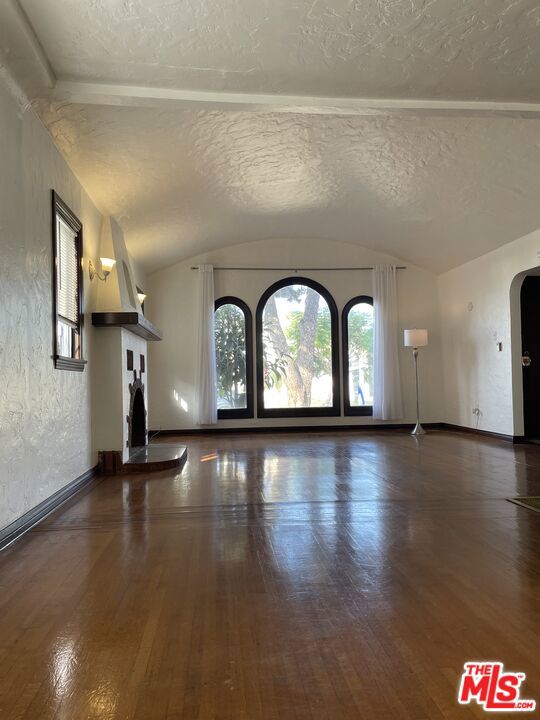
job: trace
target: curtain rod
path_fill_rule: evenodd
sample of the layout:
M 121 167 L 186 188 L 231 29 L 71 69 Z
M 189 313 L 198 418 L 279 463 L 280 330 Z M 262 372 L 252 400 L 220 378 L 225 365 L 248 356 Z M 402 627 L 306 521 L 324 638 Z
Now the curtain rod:
M 357 270 L 361 271 L 374 270 L 373 265 L 368 267 L 318 267 L 306 268 L 262 267 L 213 267 L 214 270 L 247 271 L 278 271 L 282 272 L 329 271 L 353 271 Z M 397 266 L 396 269 L 401 270 L 407 269 L 406 266 Z M 198 270 L 200 266 L 191 266 L 191 270 Z

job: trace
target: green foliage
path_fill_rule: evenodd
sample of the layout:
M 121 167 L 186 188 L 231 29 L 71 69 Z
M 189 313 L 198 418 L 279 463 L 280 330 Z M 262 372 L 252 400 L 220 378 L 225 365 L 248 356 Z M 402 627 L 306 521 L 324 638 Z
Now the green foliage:
M 302 301 L 306 295 L 307 287 L 303 285 L 291 285 L 282 288 L 275 293 L 276 299 L 283 299 L 289 302 L 294 303 L 298 303 Z
M 292 356 L 278 351 L 273 345 L 270 323 L 265 321 L 265 325 L 263 329 L 263 356 L 264 384 L 267 389 L 271 389 L 275 386 L 279 388 L 287 375 L 287 359 Z M 270 357 L 268 350 L 272 346 L 274 357 Z
M 331 321 L 329 307 L 325 304 L 320 306 L 318 313 L 315 337 L 314 356 L 314 376 L 319 377 L 325 374 L 331 374 L 332 370 L 331 363 Z M 287 317 L 287 325 L 285 333 L 292 355 L 296 357 L 301 341 L 301 325 L 304 315 L 302 311 L 295 310 L 289 313 Z
M 311 311 L 308 325 L 303 307 L 308 290 L 305 286 L 293 285 L 281 289 L 276 294 L 276 298 L 282 301 L 281 307 L 283 311 L 283 300 L 287 301 L 292 307 L 287 314 L 282 327 L 278 318 L 265 320 L 263 343 L 265 378 L 265 388 L 280 387 L 282 382 L 287 382 L 289 395 L 298 394 L 299 369 L 297 359 L 300 348 L 313 353 L 313 378 L 332 374 L 332 339 L 330 310 L 326 303 L 320 303 L 314 326 Z M 359 305 L 353 308 L 348 315 L 349 357 L 354 363 L 351 370 L 364 393 L 371 391 L 373 380 L 373 312 L 371 307 Z M 304 373 L 300 381 L 309 390 L 311 386 L 311 379 L 307 378 L 304 365 Z M 295 368 L 298 372 L 287 376 L 287 370 Z M 278 327 L 273 327 L 271 323 L 276 323 Z M 310 364 L 308 372 L 312 372 Z
M 368 310 L 353 309 L 348 315 L 349 345 L 349 354 L 366 358 L 367 366 L 365 374 L 367 382 L 372 385 L 373 324 L 372 319 L 372 312 Z M 328 305 L 322 305 L 319 309 L 315 339 L 314 358 L 314 377 L 319 377 L 325 374 L 331 374 L 331 319 Z M 303 312 L 297 310 L 289 313 L 287 326 L 285 332 L 292 355 L 296 357 L 301 339 L 301 322 L 303 318 Z
M 348 321 L 349 356 L 353 355 L 365 358 L 367 366 L 365 370 L 365 378 L 371 388 L 373 381 L 373 315 L 371 310 L 357 309 L 353 309 L 349 312 Z
M 246 374 L 245 329 L 244 313 L 235 305 L 228 304 L 220 307 L 215 314 L 215 339 L 218 392 L 218 396 L 226 401 L 230 407 L 238 407 L 241 399 L 240 389 L 244 390 Z
M 243 313 L 236 305 L 221 306 L 215 314 L 215 326 L 218 396 L 231 407 L 241 406 L 245 389 L 246 376 L 245 321 Z M 287 380 L 287 364 L 295 362 L 302 339 L 304 312 L 300 310 L 291 310 L 287 316 L 287 321 L 282 331 L 288 346 L 288 352 L 280 351 L 275 345 L 276 329 L 266 322 L 263 332 L 263 351 L 264 383 L 266 388 L 280 387 L 281 383 Z M 348 314 L 349 356 L 362 359 L 364 381 L 372 388 L 373 318 L 372 309 L 355 307 Z M 328 306 L 321 303 L 318 312 L 313 353 L 314 367 L 314 376 L 332 375 L 331 318 Z M 279 296 L 293 303 L 301 302 L 306 291 L 305 287 L 289 286 L 279 291 Z

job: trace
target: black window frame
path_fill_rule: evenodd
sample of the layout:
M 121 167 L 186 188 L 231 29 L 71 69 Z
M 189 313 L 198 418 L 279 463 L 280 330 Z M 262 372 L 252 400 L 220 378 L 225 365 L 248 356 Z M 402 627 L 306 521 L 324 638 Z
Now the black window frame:
M 343 371 L 343 380 L 344 416 L 373 416 L 373 405 L 355 406 L 351 406 L 350 402 L 349 383 L 349 347 L 348 317 L 352 308 L 359 303 L 370 304 L 373 308 L 373 297 L 366 295 L 359 295 L 348 301 L 344 307 L 342 313 L 342 349 Z
M 240 408 L 218 409 L 218 419 L 250 419 L 254 418 L 254 399 L 253 376 L 253 319 L 251 311 L 248 305 L 242 300 L 235 296 L 224 296 L 215 301 L 214 308 L 214 315 L 220 307 L 230 304 L 237 306 L 242 312 L 244 316 L 245 326 L 246 362 L 246 408 Z
M 52 242 L 53 250 L 52 254 L 53 264 L 53 356 L 56 369 L 67 370 L 79 372 L 83 371 L 87 362 L 84 358 L 83 349 L 83 328 L 84 324 L 83 305 L 83 273 L 82 269 L 83 249 L 83 227 L 80 220 L 54 190 L 52 190 Z M 76 234 L 75 240 L 76 246 L 78 274 L 78 321 L 72 329 L 77 334 L 79 352 L 77 357 L 60 355 L 58 351 L 58 323 L 60 316 L 58 312 L 57 282 L 58 278 L 57 231 L 57 219 L 58 215 Z
M 330 292 L 321 284 L 309 278 L 298 276 L 292 276 L 280 280 L 272 284 L 262 295 L 257 306 L 256 315 L 257 414 L 257 418 L 292 418 L 315 417 L 339 417 L 341 405 L 340 391 L 339 354 L 339 315 L 336 303 Z M 263 313 L 267 302 L 272 295 L 281 289 L 292 285 L 304 285 L 318 292 L 324 299 L 329 307 L 331 322 L 331 338 L 332 392 L 333 404 L 328 407 L 300 408 L 264 408 L 263 330 Z

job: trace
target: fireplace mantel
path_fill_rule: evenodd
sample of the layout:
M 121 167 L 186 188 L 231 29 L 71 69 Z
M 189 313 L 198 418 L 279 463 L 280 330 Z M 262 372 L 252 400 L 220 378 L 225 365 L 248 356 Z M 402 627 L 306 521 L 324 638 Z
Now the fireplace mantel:
M 92 324 L 97 327 L 121 327 L 131 332 L 148 341 L 162 341 L 162 334 L 160 330 L 148 320 L 145 317 L 142 313 L 136 312 L 120 312 L 96 312 L 92 313 Z

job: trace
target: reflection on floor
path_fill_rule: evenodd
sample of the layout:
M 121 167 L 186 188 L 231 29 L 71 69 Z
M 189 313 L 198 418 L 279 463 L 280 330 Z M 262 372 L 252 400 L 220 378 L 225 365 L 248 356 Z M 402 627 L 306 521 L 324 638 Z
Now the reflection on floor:
M 540 700 L 539 606 L 540 588 L 540 516 L 504 500 L 511 495 L 540 495 L 540 448 L 440 431 L 415 439 L 401 432 L 227 435 L 173 439 L 189 446 L 189 457 L 183 471 L 106 477 L 0 555 L 0 716 L 18 720 L 98 718 L 102 719 L 367 720 L 478 718 L 479 708 L 457 705 L 457 683 L 467 660 L 502 660 L 510 669 L 528 673 L 523 695 Z

